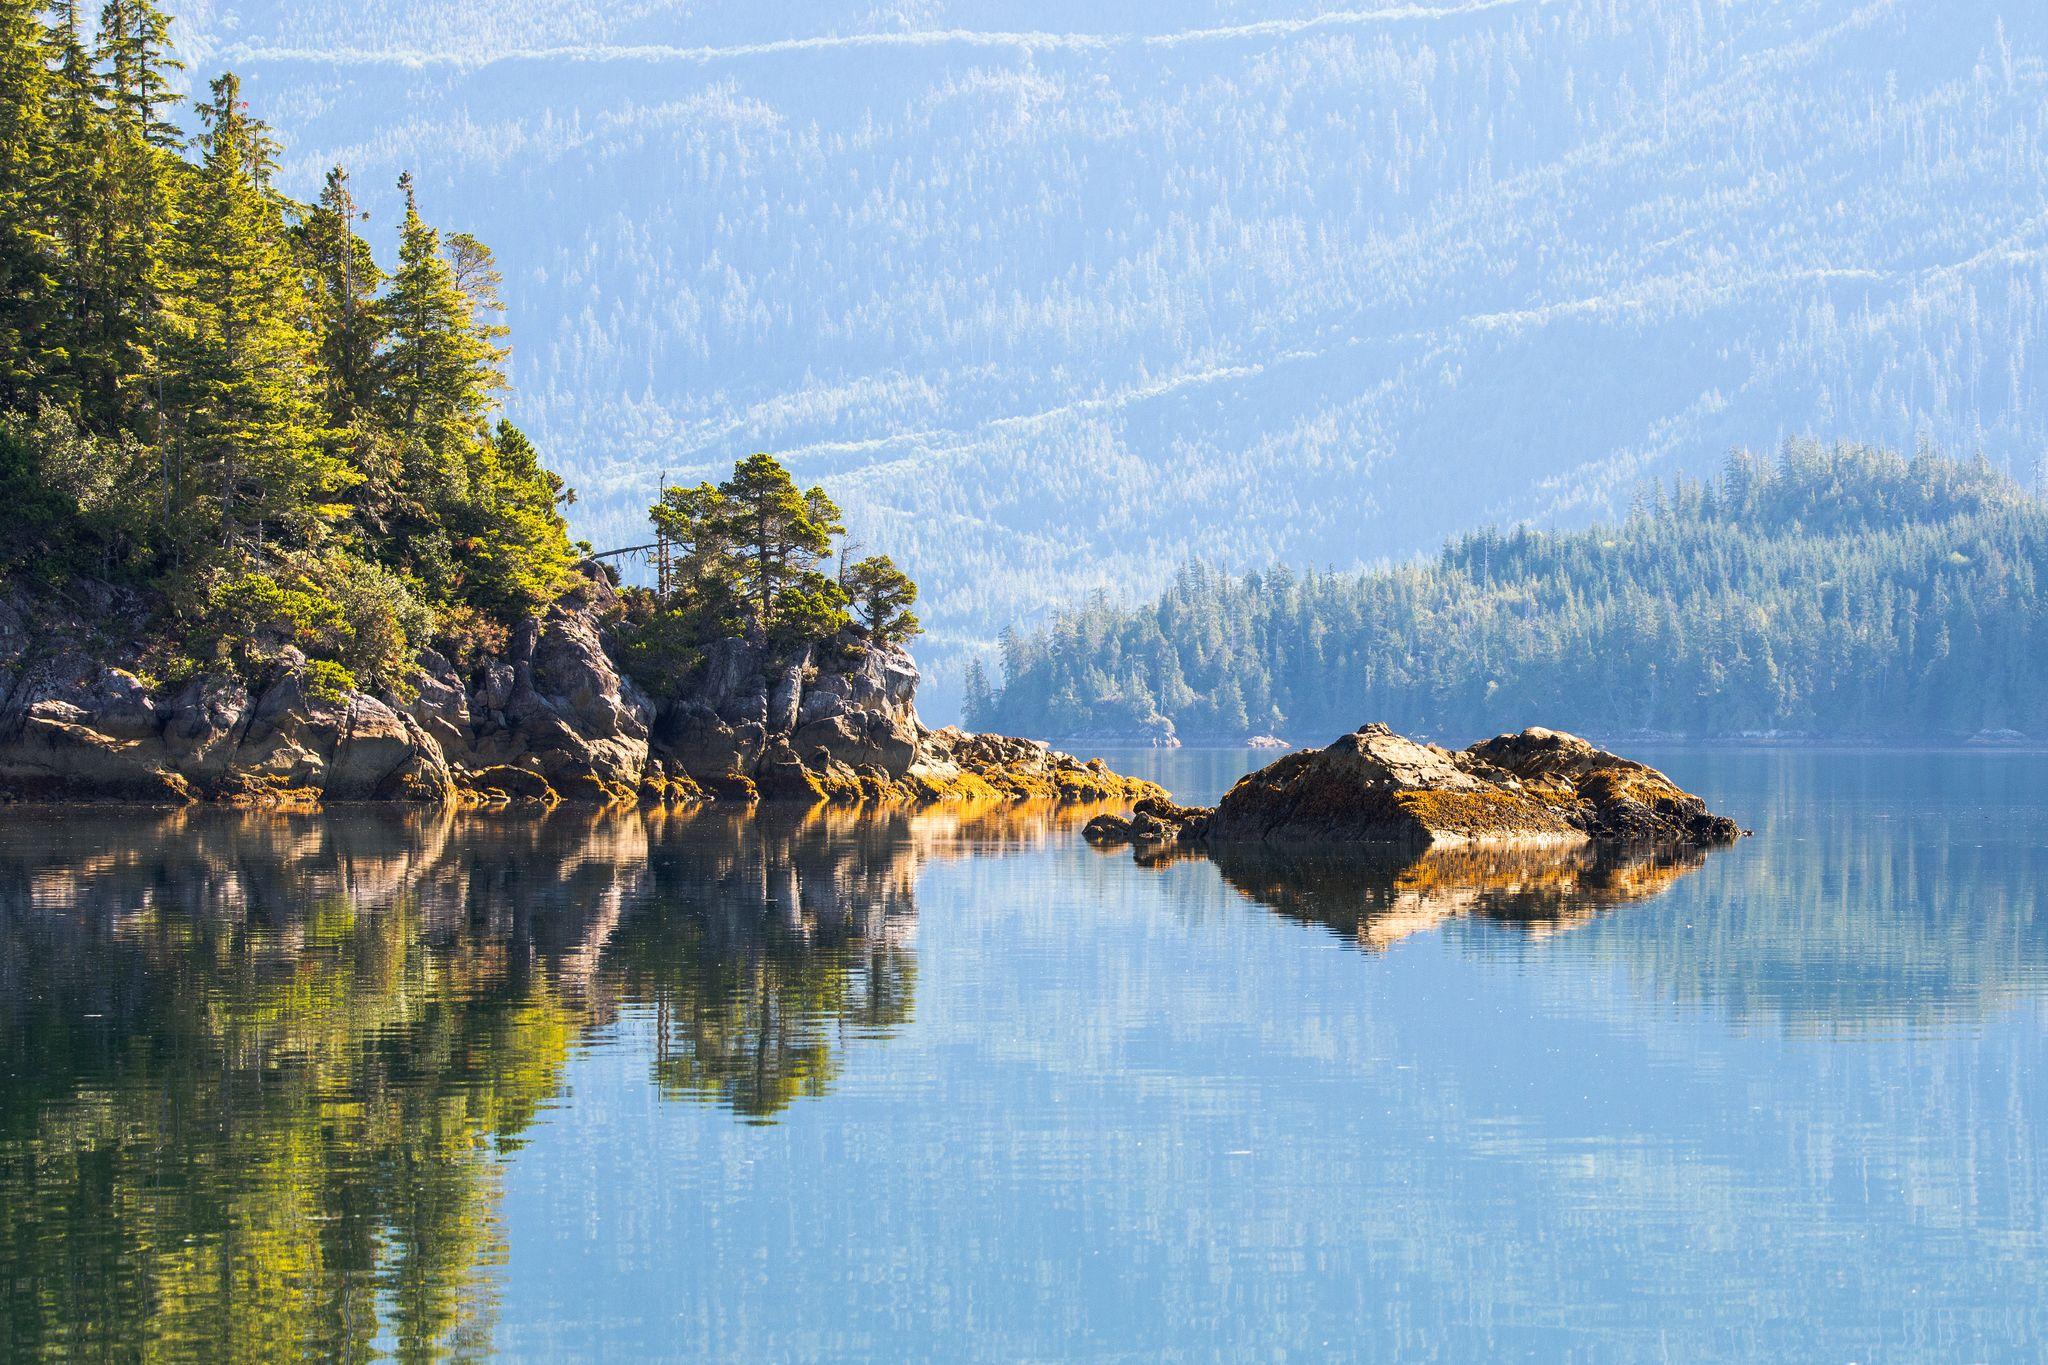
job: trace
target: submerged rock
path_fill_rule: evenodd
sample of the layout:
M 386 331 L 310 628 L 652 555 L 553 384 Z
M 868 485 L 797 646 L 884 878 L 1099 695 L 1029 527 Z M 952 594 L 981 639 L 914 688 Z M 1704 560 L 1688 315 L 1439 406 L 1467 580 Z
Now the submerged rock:
M 1540 728 L 1498 737 L 1458 752 L 1409 740 L 1376 723 L 1342 737 L 1323 749 L 1297 751 L 1240 780 L 1213 810 L 1142 803 L 1128 820 L 1108 816 L 1090 823 L 1086 836 L 1099 845 L 1246 845 L 1251 844 L 1352 845 L 1427 848 L 1468 846 L 1569 847 L 1590 842 L 1706 846 L 1738 838 L 1742 830 L 1648 766 L 1607 753 L 1574 736 Z

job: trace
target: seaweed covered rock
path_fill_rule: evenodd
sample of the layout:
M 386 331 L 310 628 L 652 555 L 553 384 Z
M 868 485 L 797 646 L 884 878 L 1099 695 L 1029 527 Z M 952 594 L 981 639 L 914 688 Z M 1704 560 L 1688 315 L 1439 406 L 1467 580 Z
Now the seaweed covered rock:
M 1089 842 L 1100 847 L 1136 846 L 1146 848 L 1199 841 L 1205 834 L 1211 812 L 1203 808 L 1181 806 L 1163 798 L 1148 798 L 1135 803 L 1132 814 L 1128 817 L 1105 813 L 1094 816 L 1083 829 L 1083 836 Z
M 1608 753 L 1573 735 L 1538 727 L 1472 745 L 1461 757 L 1471 769 L 1505 785 L 1503 774 L 1520 784 L 1522 790 L 1558 810 L 1566 820 L 1592 840 L 1603 842 L 1711 845 L 1739 838 L 1743 832 L 1734 821 L 1711 812 L 1702 799 L 1679 788 L 1665 774 L 1644 764 Z
M 1294 752 L 1242 780 L 1222 799 L 1204 833 L 1213 842 L 1338 842 L 1426 846 L 1478 842 L 1573 844 L 1585 836 L 1560 812 L 1511 783 L 1497 783 L 1475 773 L 1457 754 L 1396 735 L 1384 725 L 1368 725 L 1320 749 Z
M 922 731 L 918 758 L 901 783 L 912 800 L 989 799 L 1012 801 L 1041 801 L 1071 804 L 1091 802 L 1165 800 L 1168 794 L 1154 783 L 1117 774 L 1099 759 L 1082 760 L 1051 748 L 1043 742 L 986 734 L 973 734 L 951 727 Z

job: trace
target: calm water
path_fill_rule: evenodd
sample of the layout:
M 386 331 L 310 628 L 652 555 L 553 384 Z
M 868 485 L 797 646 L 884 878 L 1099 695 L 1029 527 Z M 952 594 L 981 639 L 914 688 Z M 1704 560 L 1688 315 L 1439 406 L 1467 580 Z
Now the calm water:
M 0 811 L 0 1357 L 163 1354 L 845 1357 L 1254 1356 L 1891 1359 L 2035 1357 L 2048 1327 L 2048 758 L 1691 753 L 1656 757 L 1759 835 L 1707 860 L 1533 866 L 1483 859 L 1400 867 L 1188 861 L 1143 868 L 1040 818 L 436 820 L 382 813 L 305 818 Z M 1212 797 L 1252 755 L 1137 755 L 1186 798 Z

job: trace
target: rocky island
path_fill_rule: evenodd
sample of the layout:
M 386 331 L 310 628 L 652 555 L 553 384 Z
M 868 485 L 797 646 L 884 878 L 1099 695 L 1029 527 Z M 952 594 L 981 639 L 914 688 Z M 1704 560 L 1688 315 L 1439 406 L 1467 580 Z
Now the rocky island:
M 1569 849 L 1591 844 L 1703 847 L 1735 840 L 1743 831 L 1653 768 L 1598 749 L 1577 736 L 1539 728 L 1500 736 L 1457 752 L 1403 738 L 1381 724 L 1369 724 L 1321 749 L 1297 751 L 1240 780 L 1215 808 L 1180 807 L 1154 798 L 1140 801 L 1130 816 L 1099 815 L 1083 831 L 1098 846 L 1215 848 L 1265 844 L 1418 849 L 1492 847 Z

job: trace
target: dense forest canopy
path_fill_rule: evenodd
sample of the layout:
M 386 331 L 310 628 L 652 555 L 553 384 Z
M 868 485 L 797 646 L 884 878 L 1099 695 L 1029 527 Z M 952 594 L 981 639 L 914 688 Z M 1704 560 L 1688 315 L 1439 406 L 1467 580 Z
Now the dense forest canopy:
M 274 183 L 277 141 L 251 113 L 232 74 L 212 81 L 190 139 L 179 128 L 166 16 L 147 0 L 110 0 L 89 33 L 77 6 L 0 0 L 0 581 L 58 591 L 83 574 L 140 590 L 163 624 L 163 675 L 221 665 L 260 671 L 296 650 L 311 660 L 317 686 L 405 685 L 418 648 L 435 641 L 456 657 L 502 638 L 507 623 L 555 598 L 569 583 L 575 557 L 559 507 L 569 495 L 520 430 L 498 417 L 505 362 L 497 265 L 481 241 L 429 226 L 405 177 L 394 265 L 387 271 L 360 230 L 364 215 L 347 171 L 332 170 L 317 204 L 293 202 Z
M 1722 736 L 1774 731 L 1820 736 L 1949 739 L 1997 729 L 2048 736 L 2048 505 L 1984 462 L 1792 442 L 1775 463 L 1736 453 L 1714 480 L 1652 487 L 1622 523 L 1569 533 L 1488 530 L 1454 539 L 1435 559 L 1362 574 L 1268 573 L 1233 578 L 1190 564 L 1154 604 L 1128 609 L 1097 599 L 1031 636 L 1005 636 L 1001 689 L 970 670 L 969 722 L 1026 733 L 1233 741 L 1269 731 L 1316 742 L 1372 719 L 1433 734 L 1472 735 L 1541 724 L 1601 734 L 1656 732 Z

